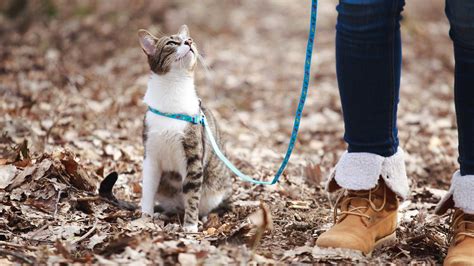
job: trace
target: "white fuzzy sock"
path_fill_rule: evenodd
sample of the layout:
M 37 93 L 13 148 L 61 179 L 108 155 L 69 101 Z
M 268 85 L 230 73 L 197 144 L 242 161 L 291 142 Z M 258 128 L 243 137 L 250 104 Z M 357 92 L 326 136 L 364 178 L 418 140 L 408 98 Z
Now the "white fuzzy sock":
M 454 207 L 462 209 L 465 213 L 474 214 L 474 175 L 469 175 L 461 176 L 460 171 L 456 171 L 453 176 L 451 182 L 451 186 L 448 192 L 442 200 L 438 204 L 436 208 L 436 213 L 442 214 L 450 207 L 452 207 L 448 205 L 452 204 L 451 200 L 454 201 Z
M 402 199 L 406 199 L 409 194 L 409 188 L 404 159 L 404 153 L 402 149 L 398 148 L 397 152 L 393 155 L 389 157 L 384 157 L 376 154 L 368 153 L 351 153 L 345 152 L 340 159 L 331 175 L 327 183 L 326 188 L 329 192 L 333 192 L 335 187 L 343 188 L 351 190 L 368 190 L 374 188 L 378 183 L 380 177 L 382 177 L 388 187 Z

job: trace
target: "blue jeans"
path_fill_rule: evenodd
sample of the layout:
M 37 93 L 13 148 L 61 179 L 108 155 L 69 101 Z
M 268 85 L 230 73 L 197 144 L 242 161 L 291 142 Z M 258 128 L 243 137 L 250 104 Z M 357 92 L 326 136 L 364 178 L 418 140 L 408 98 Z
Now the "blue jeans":
M 399 143 L 397 125 L 397 107 L 399 100 L 399 93 L 401 69 L 401 46 L 400 25 L 401 13 L 405 4 L 405 0 L 340 0 L 337 10 L 336 59 L 337 75 L 345 125 L 345 132 L 344 139 L 348 144 L 348 152 L 368 152 L 387 157 L 396 153 Z M 449 33 L 454 45 L 455 67 L 455 82 L 454 86 L 456 111 L 459 136 L 459 161 L 462 175 L 474 175 L 474 0 L 446 0 L 446 14 L 449 20 L 451 28 Z

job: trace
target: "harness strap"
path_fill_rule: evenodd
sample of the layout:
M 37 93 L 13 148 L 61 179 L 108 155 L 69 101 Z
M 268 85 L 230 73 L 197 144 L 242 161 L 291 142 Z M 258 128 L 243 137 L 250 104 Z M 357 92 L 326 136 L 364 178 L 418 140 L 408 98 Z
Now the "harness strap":
M 201 115 L 192 116 L 184 114 L 174 114 L 162 112 L 149 106 L 148 107 L 149 111 L 155 114 L 166 117 L 178 120 L 180 120 L 194 124 L 204 124 L 203 122 L 204 116 L 203 114 Z

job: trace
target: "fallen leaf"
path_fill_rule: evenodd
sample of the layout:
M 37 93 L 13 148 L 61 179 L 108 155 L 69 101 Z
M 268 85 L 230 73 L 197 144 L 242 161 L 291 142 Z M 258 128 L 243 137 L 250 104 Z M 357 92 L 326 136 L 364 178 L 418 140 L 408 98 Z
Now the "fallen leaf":
M 17 168 L 15 166 L 11 165 L 0 165 L 0 189 L 5 189 L 12 181 L 17 172 Z
M 306 210 L 310 209 L 311 202 L 309 201 L 288 201 L 290 210 L 291 209 L 299 209 Z
M 94 234 L 89 240 L 89 244 L 88 242 L 87 248 L 92 249 L 97 245 L 103 243 L 103 242 L 107 237 L 107 235 L 103 234 Z
M 181 253 L 178 256 L 178 261 L 181 265 L 188 266 L 188 265 L 191 266 L 197 265 L 197 261 L 196 256 L 195 254 Z
M 323 177 L 320 165 L 314 164 L 309 162 L 305 168 L 306 180 L 310 185 L 315 186 L 319 186 L 322 181 Z

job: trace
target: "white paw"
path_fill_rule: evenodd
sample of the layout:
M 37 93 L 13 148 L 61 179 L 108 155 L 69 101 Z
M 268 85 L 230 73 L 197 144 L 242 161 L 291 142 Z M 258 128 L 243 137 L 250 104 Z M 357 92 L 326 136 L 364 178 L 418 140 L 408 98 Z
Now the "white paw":
M 153 220 L 153 216 L 147 213 L 142 212 L 141 219 L 145 221 L 151 221 Z
M 162 213 L 155 213 L 153 217 L 155 219 L 153 220 L 169 221 L 170 219 L 170 217 Z
M 142 215 L 142 217 L 147 216 L 153 217 L 154 213 L 154 210 L 152 205 L 151 208 L 148 206 L 144 206 L 143 204 L 141 209 Z
M 198 225 L 196 224 L 185 224 L 183 227 L 184 232 L 189 233 L 197 233 L 198 231 Z

